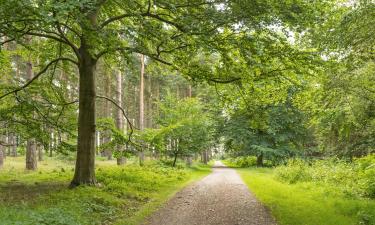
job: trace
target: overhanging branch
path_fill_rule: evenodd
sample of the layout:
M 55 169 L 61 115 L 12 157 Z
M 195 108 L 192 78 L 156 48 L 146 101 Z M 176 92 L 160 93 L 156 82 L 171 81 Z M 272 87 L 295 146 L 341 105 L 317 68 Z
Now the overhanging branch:
M 99 95 L 96 95 L 96 98 L 99 98 L 104 99 L 111 102 L 113 104 L 119 109 L 120 109 L 123 115 L 126 120 L 128 125 L 129 125 L 130 131 L 128 135 L 128 141 L 126 142 L 131 142 L 131 137 L 134 131 L 134 127 L 132 123 L 130 121 L 126 114 L 125 110 L 114 100 L 108 97 Z
M 11 94 L 15 94 L 20 91 L 26 88 L 31 84 L 43 74 L 46 72 L 51 65 L 55 64 L 60 61 L 68 61 L 73 63 L 77 65 L 79 64 L 75 61 L 69 58 L 60 57 L 60 58 L 55 59 L 50 62 L 39 72 L 31 79 L 28 82 L 22 86 L 14 90 L 0 96 L 0 99 L 4 98 L 9 95 Z

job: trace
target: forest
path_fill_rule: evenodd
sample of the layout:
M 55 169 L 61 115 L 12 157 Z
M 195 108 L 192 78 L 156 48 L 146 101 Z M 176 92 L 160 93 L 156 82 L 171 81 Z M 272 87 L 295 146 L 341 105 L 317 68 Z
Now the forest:
M 280 224 L 290 225 L 375 224 L 375 0 L 70 0 L 0 0 L 0 225 L 77 225 L 111 224 L 186 225 Z

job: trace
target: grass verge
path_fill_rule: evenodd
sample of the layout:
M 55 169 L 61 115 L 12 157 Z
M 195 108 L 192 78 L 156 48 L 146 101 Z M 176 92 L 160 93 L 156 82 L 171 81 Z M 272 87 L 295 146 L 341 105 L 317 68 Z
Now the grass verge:
M 375 224 L 375 200 L 349 198 L 338 194 L 334 192 L 329 191 L 330 188 L 335 189 L 335 187 L 324 186 L 319 186 L 313 183 L 308 182 L 293 184 L 282 183 L 275 179 L 273 173 L 273 169 L 255 168 L 248 169 L 236 169 L 249 188 L 257 197 L 261 201 L 269 208 L 279 224 L 284 225 L 347 225 L 360 224 L 367 225 L 371 225 Z
M 107 162 L 98 162 L 97 169 L 97 178 L 102 187 L 79 187 L 72 190 L 66 189 L 73 174 L 72 165 L 68 163 L 49 159 L 40 164 L 39 170 L 35 172 L 27 172 L 18 166 L 24 160 L 19 158 L 13 159 L 9 157 L 7 161 L 7 167 L 0 172 L 0 224 L 32 225 L 37 224 L 71 225 L 86 224 L 138 224 L 177 191 L 191 182 L 201 178 L 210 172 L 210 168 L 197 163 L 191 168 L 185 168 L 175 169 L 155 163 L 150 163 L 143 167 L 132 165 L 119 167 Z

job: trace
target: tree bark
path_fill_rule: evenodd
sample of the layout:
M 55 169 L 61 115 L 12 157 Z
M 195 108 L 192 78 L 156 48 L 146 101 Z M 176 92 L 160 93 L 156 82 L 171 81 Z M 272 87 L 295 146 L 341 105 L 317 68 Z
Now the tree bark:
M 119 105 L 122 106 L 122 79 L 121 72 L 119 71 L 117 71 L 116 76 L 116 100 Z M 115 118 L 116 125 L 117 129 L 118 129 L 123 132 L 124 130 L 124 123 L 122 111 L 120 109 L 116 109 Z M 118 149 L 116 150 L 120 153 L 118 157 L 117 158 L 117 165 L 124 165 L 126 162 L 125 157 L 121 154 L 123 154 L 124 146 L 117 146 Z
M 141 64 L 140 83 L 139 97 L 140 101 L 139 118 L 139 127 L 142 132 L 144 129 L 144 55 L 142 55 L 140 56 Z M 142 166 L 144 163 L 144 151 L 142 148 L 139 153 L 139 164 Z
M 26 153 L 26 169 L 29 170 L 36 170 L 37 168 L 37 151 L 35 138 L 30 138 L 27 140 Z M 33 78 L 33 74 L 32 67 L 33 67 L 32 62 L 30 56 L 26 64 L 26 78 L 27 80 L 31 80 Z M 27 44 L 31 44 L 31 38 L 27 37 Z
M 11 142 L 12 146 L 10 147 L 11 149 L 11 156 L 13 157 L 17 157 L 17 138 L 15 134 L 13 133 L 10 134 Z
M 6 157 L 6 150 L 5 146 L 1 145 L 0 146 L 0 170 L 3 167 L 4 161 Z M 5 138 L 6 140 L 5 136 L 1 135 L 0 136 L 0 141 L 2 142 L 6 142 L 6 141 Z
M 4 162 L 4 155 L 3 146 L 0 145 L 0 170 L 3 166 Z
M 43 161 L 43 145 L 38 145 L 38 161 Z
M 78 127 L 78 133 L 77 154 L 75 170 L 74 176 L 70 186 L 73 187 L 83 184 L 94 185 L 96 184 L 95 171 L 95 132 L 96 128 L 95 119 L 95 100 L 96 96 L 95 85 L 95 73 L 96 59 L 91 55 L 89 46 L 85 42 L 85 38 L 82 38 L 81 42 L 81 46 L 79 49 L 80 56 L 79 69 L 79 104 Z
M 35 139 L 33 138 L 27 140 L 26 153 L 26 169 L 29 170 L 36 170 L 37 168 L 37 162 L 38 160 L 36 146 Z
M 174 153 L 174 159 L 172 167 L 175 167 L 178 155 L 177 153 Z
M 106 68 L 105 73 L 105 86 L 104 88 L 106 97 L 107 96 L 111 96 L 112 91 L 111 86 L 111 82 L 110 75 L 112 74 L 108 74 L 108 70 Z M 104 113 L 106 118 L 111 118 L 111 108 L 112 106 L 110 102 L 109 101 L 105 101 L 105 105 Z M 107 143 L 110 142 L 111 137 L 110 136 L 110 131 L 105 130 L 103 134 L 103 143 Z M 113 157 L 112 150 L 108 148 L 103 150 L 103 155 L 107 157 L 108 160 L 112 160 L 112 155 Z
M 257 155 L 257 166 L 259 167 L 263 167 L 263 153 L 259 153 L 261 154 Z

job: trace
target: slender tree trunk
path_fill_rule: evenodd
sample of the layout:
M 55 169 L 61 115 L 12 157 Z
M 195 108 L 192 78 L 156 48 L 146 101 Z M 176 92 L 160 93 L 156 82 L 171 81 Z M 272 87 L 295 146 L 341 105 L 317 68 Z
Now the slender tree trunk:
M 3 167 L 4 161 L 6 157 L 6 147 L 0 144 L 0 170 Z M 1 135 L 0 136 L 0 142 L 2 142 L 6 143 L 6 140 L 5 136 Z
M 121 72 L 119 71 L 117 71 L 116 76 L 116 100 L 119 105 L 122 106 L 122 79 Z M 122 133 L 124 130 L 124 123 L 122 111 L 120 109 L 116 109 L 115 118 L 116 126 Z M 123 165 L 126 163 L 126 159 L 125 158 L 122 154 L 123 154 L 124 146 L 117 146 L 118 149 L 116 150 L 120 153 L 118 157 L 117 158 L 117 165 Z
M 13 157 L 17 157 L 17 141 L 16 137 L 14 133 L 9 133 L 9 142 L 13 145 L 9 147 L 11 151 L 11 152 L 10 156 Z
M 37 168 L 37 163 L 38 159 L 36 147 L 35 139 L 32 138 L 27 140 L 26 153 L 26 169 L 29 170 L 36 170 Z
M 7 150 L 5 146 L 2 146 L 0 143 L 0 151 L 4 152 L 3 153 L 3 160 L 5 160 L 7 156 L 7 151 L 5 150 Z M 1 135 L 0 133 L 0 142 L 2 142 L 8 144 L 9 144 L 6 139 L 7 139 L 5 135 Z
M 192 96 L 192 87 L 190 84 L 188 87 L 188 97 L 191 98 Z
M 3 166 L 4 162 L 4 152 L 3 149 L 4 151 L 3 147 L 4 148 L 1 144 L 0 146 L 0 170 Z
M 263 167 L 263 153 L 260 153 L 257 157 L 257 166 L 259 167 Z
M 43 161 L 43 146 L 42 145 L 38 145 L 38 161 Z
M 80 82 L 79 83 L 79 104 L 78 127 L 78 133 L 77 154 L 75 172 L 71 185 L 73 187 L 83 184 L 96 185 L 95 170 L 95 143 L 96 145 L 95 136 L 95 100 L 96 96 L 95 83 L 95 73 L 96 59 L 93 58 L 90 52 L 90 48 L 83 37 L 81 41 L 81 46 L 79 49 L 80 56 L 79 69 Z
M 149 75 L 148 82 L 148 91 L 147 108 L 146 106 L 147 112 L 147 126 L 145 127 L 151 128 L 153 127 L 152 114 L 152 97 L 153 99 L 152 92 L 152 80 L 150 76 Z
M 174 159 L 172 167 L 175 167 L 178 155 L 177 153 L 174 153 Z
M 38 161 L 37 154 L 36 142 L 35 138 L 31 138 L 27 140 L 26 153 L 26 169 L 29 170 L 36 170 L 37 168 L 37 159 Z M 26 67 L 26 75 L 27 80 L 31 80 L 33 78 L 32 63 L 31 58 L 29 58 Z M 27 43 L 30 44 L 31 42 L 31 38 L 27 37 Z
M 112 94 L 110 74 L 108 74 L 108 70 L 104 70 L 106 71 L 105 76 L 105 88 L 104 86 L 105 91 L 105 95 L 109 98 Z M 110 102 L 109 101 L 105 101 L 105 107 L 104 111 L 105 115 L 103 115 L 107 118 L 111 118 L 111 112 L 112 106 Z M 105 131 L 103 134 L 103 143 L 107 143 L 111 141 L 110 132 L 111 131 Z M 112 160 L 112 155 L 113 157 L 112 150 L 109 148 L 103 150 L 103 155 L 107 157 L 109 159 L 107 160 Z
M 203 163 L 206 164 L 208 163 L 208 151 L 206 150 L 202 152 L 203 156 L 202 159 L 203 157 Z
M 140 56 L 141 64 L 140 83 L 139 97 L 140 101 L 139 118 L 139 127 L 142 132 L 144 129 L 144 55 L 142 55 Z M 139 153 L 139 161 L 140 165 L 143 165 L 144 163 L 144 151 L 142 148 Z
M 192 163 L 192 156 L 187 156 L 186 161 L 187 166 L 190 167 L 191 167 Z

